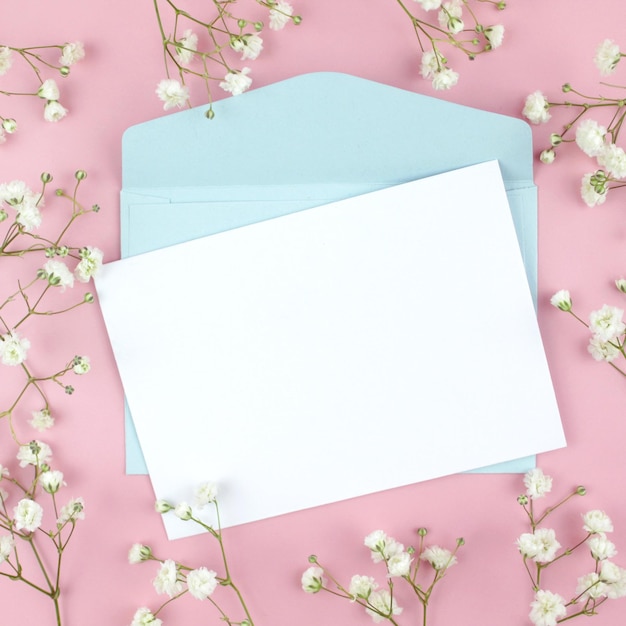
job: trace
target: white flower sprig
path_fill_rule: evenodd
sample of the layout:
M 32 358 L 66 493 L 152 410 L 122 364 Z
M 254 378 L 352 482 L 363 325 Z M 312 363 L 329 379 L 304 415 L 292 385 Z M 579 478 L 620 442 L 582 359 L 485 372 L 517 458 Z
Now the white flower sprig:
M 195 77 L 205 84 L 209 105 L 206 115 L 209 119 L 213 118 L 211 83 L 218 82 L 221 89 L 233 95 L 238 95 L 249 89 L 252 83 L 249 66 L 238 68 L 231 59 L 234 54 L 241 54 L 240 61 L 254 61 L 262 51 L 264 43 L 261 34 L 264 28 L 263 22 L 236 16 L 231 12 L 236 5 L 236 0 L 211 0 L 211 10 L 206 17 L 193 15 L 177 6 L 172 0 L 153 0 L 164 52 L 166 78 L 159 82 L 156 93 L 165 110 L 191 104 L 187 78 Z M 295 15 L 292 5 L 285 0 L 254 0 L 269 11 L 269 28 L 276 31 L 282 29 L 290 22 L 298 26 L 302 21 L 301 16 Z M 165 14 L 168 8 L 171 25 L 166 26 Z
M 624 310 L 617 307 L 604 304 L 601 308 L 590 313 L 588 324 L 574 312 L 571 295 L 568 290 L 560 290 L 551 297 L 551 304 L 558 309 L 571 315 L 591 332 L 588 347 L 589 354 L 597 361 L 602 361 L 606 362 L 622 375 L 626 377 L 626 371 L 617 365 L 616 361 L 626 357 L 626 325 L 623 320 Z M 626 279 L 621 278 L 615 281 L 616 288 L 622 293 L 626 293 Z
M 206 482 L 199 485 L 195 490 L 193 506 L 185 502 L 175 504 L 159 499 L 155 505 L 156 512 L 163 514 L 172 513 L 183 521 L 197 524 L 218 542 L 221 561 L 222 576 L 213 570 L 203 566 L 193 568 L 172 559 L 161 559 L 155 556 L 151 547 L 136 542 L 130 549 L 128 559 L 130 564 L 152 561 L 160 563 L 154 580 L 153 585 L 157 593 L 166 595 L 170 598 L 164 602 L 154 611 L 146 607 L 139 608 L 132 619 L 131 626 L 161 626 L 162 620 L 157 617 L 165 607 L 175 600 L 187 594 L 200 601 L 208 600 L 217 610 L 220 616 L 220 620 L 231 626 L 255 626 L 242 594 L 232 578 L 227 559 L 221 527 L 216 484 L 212 482 Z M 230 588 L 234 593 L 245 616 L 243 620 L 233 621 L 218 604 L 213 595 L 218 587 Z M 215 526 L 205 523 L 197 514 L 209 505 L 213 505 L 215 514 Z
M 364 608 L 365 612 L 377 623 L 387 619 L 391 624 L 398 626 L 397 616 L 403 612 L 403 608 L 397 605 L 394 590 L 395 580 L 404 580 L 416 595 L 422 607 L 422 623 L 426 626 L 428 604 L 434 587 L 457 561 L 456 553 L 465 540 L 458 538 L 453 551 L 435 545 L 427 547 L 423 544 L 428 531 L 424 527 L 417 530 L 419 538 L 418 549 L 404 546 L 381 530 L 375 530 L 364 538 L 364 545 L 369 549 L 373 563 L 384 563 L 386 570 L 386 584 L 380 586 L 372 576 L 355 574 L 348 585 L 343 585 L 322 566 L 315 555 L 309 556 L 310 567 L 302 574 L 301 583 L 304 591 L 313 594 L 324 591 L 349 600 Z M 416 581 L 422 563 L 428 564 L 428 573 L 421 572 L 427 582 L 423 583 Z M 333 586 L 329 586 L 329 580 Z
M 530 579 L 534 595 L 529 616 L 531 622 L 537 626 L 553 626 L 576 617 L 596 615 L 599 606 L 609 599 L 626 597 L 626 571 L 610 560 L 618 553 L 615 546 L 606 535 L 614 530 L 612 522 L 606 512 L 596 509 L 586 512 L 582 517 L 583 537 L 572 547 L 563 549 L 556 536 L 555 530 L 542 525 L 549 516 L 572 498 L 586 495 L 586 489 L 580 486 L 539 515 L 535 510 L 535 500 L 545 497 L 552 489 L 552 479 L 539 468 L 529 471 L 524 477 L 525 493 L 518 497 L 518 503 L 524 508 L 531 529 L 518 537 L 516 544 Z M 568 601 L 561 596 L 546 589 L 542 579 L 543 572 L 555 562 L 582 548 L 586 548 L 593 562 L 590 572 L 579 577 L 573 597 Z
M 489 0 L 414 0 L 419 7 L 417 11 L 411 10 L 408 3 L 401 0 L 395 0 L 411 21 L 422 54 L 420 72 L 422 77 L 431 81 L 433 88 L 437 90 L 446 90 L 456 85 L 460 75 L 448 66 L 448 60 L 441 48 L 445 45 L 460 51 L 473 61 L 478 56 L 498 48 L 503 43 L 505 28 L 500 24 L 486 25 L 480 21 L 474 9 L 480 3 L 485 2 L 493 5 L 500 10 L 506 9 L 505 1 Z
M 0 580 L 20 582 L 45 595 L 53 602 L 57 626 L 62 624 L 60 600 L 61 594 L 61 574 L 64 555 L 78 521 L 85 518 L 83 498 L 77 497 L 60 500 L 60 493 L 65 485 L 63 473 L 50 467 L 52 451 L 45 442 L 34 440 L 18 448 L 17 458 L 20 468 L 33 473 L 27 482 L 20 481 L 8 467 L 0 464 Z M 35 558 L 25 558 L 25 553 Z M 10 489 L 10 493 L 2 487 Z
M 21 65 L 32 71 L 36 77 L 35 88 L 32 92 L 0 90 L 0 95 L 11 96 L 30 96 L 40 98 L 44 103 L 43 116 L 46 121 L 53 122 L 59 121 L 67 115 L 68 111 L 60 102 L 60 91 L 54 78 L 44 78 L 42 71 L 53 71 L 63 78 L 69 76 L 72 66 L 83 59 L 85 55 L 84 45 L 79 41 L 75 42 L 45 46 L 17 47 L 6 45 L 0 43 L 0 77 L 6 74 L 16 66 L 15 60 L 21 61 Z M 4 143 L 8 136 L 17 131 L 18 125 L 16 119 L 0 116 L 0 143 Z
M 562 126 L 562 130 L 551 134 L 551 146 L 542 151 L 539 158 L 546 164 L 552 163 L 556 157 L 557 150 L 566 144 L 576 144 L 579 149 L 595 161 L 595 169 L 582 177 L 580 188 L 580 195 L 585 204 L 591 207 L 603 204 L 606 200 L 610 190 L 620 188 L 626 185 L 626 153 L 622 147 L 618 145 L 618 140 L 623 123 L 626 117 L 626 99 L 624 95 L 625 85 L 617 85 L 600 82 L 604 87 L 614 89 L 620 92 L 610 98 L 604 95 L 591 96 L 574 89 L 570 83 L 564 84 L 561 89 L 563 93 L 572 94 L 576 99 L 569 97 L 564 101 L 551 101 L 539 90 L 527 96 L 522 114 L 532 123 L 539 124 L 547 123 L 551 119 L 553 110 L 560 107 L 574 112 L 573 117 Z M 612 40 L 606 39 L 597 48 L 594 61 L 601 75 L 605 76 L 613 73 L 624 55 Z M 601 120 L 590 117 L 592 110 L 594 115 L 602 115 Z

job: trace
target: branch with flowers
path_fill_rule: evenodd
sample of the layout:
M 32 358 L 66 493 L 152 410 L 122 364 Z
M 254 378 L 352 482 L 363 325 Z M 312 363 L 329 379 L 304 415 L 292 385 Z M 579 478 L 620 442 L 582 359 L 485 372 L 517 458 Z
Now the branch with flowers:
M 424 543 L 427 531 L 424 527 L 417 530 L 419 541 L 417 549 L 411 546 L 405 550 L 404 546 L 381 530 L 374 531 L 364 538 L 364 545 L 369 549 L 373 563 L 383 563 L 386 569 L 386 585 L 380 587 L 373 576 L 355 574 L 348 585 L 341 584 L 319 561 L 316 555 L 309 556 L 309 562 L 313 564 L 302 574 L 301 583 L 304 591 L 313 594 L 325 591 L 350 601 L 364 608 L 365 612 L 377 623 L 386 620 L 395 626 L 399 625 L 396 616 L 403 612 L 403 608 L 398 606 L 395 595 L 395 580 L 404 580 L 417 597 L 422 609 L 422 624 L 426 626 L 428 604 L 436 584 L 442 580 L 449 568 L 457 562 L 456 554 L 459 547 L 464 544 L 464 540 L 459 538 L 453 551 L 434 545 L 427 548 Z M 429 572 L 425 573 L 421 563 L 427 563 Z M 425 581 L 418 583 L 418 575 Z
M 494 50 L 502 44 L 504 36 L 504 26 L 500 24 L 485 25 L 478 17 L 475 8 L 481 3 L 491 4 L 499 10 L 504 10 L 507 4 L 503 1 L 489 0 L 451 0 L 444 2 L 440 0 L 414 0 L 420 6 L 417 12 L 409 8 L 409 4 L 403 0 L 395 0 L 411 22 L 422 54 L 420 74 L 423 78 L 431 80 L 433 88 L 437 90 L 446 90 L 456 85 L 460 75 L 448 66 L 448 60 L 443 51 L 444 46 L 460 51 L 470 60 L 474 60 L 480 55 Z M 436 21 L 429 16 L 431 11 L 436 11 Z
M 233 95 L 238 95 L 249 89 L 252 83 L 249 67 L 237 68 L 232 59 L 233 54 L 241 54 L 240 61 L 255 60 L 263 50 L 264 41 L 260 34 L 265 27 L 262 21 L 235 14 L 236 0 L 212 0 L 210 13 L 205 17 L 191 14 L 170 0 L 153 0 L 162 42 L 166 74 L 167 78 L 159 82 L 156 92 L 158 97 L 164 104 L 164 110 L 191 104 L 187 79 L 194 78 L 199 80 L 205 85 L 209 106 L 206 115 L 210 120 L 213 116 L 211 83 L 218 82 L 221 89 Z M 294 14 L 294 8 L 285 0 L 256 0 L 256 3 L 269 10 L 269 28 L 275 31 L 282 30 L 288 23 L 301 24 L 302 17 Z
M 516 542 L 536 597 L 531 603 L 530 620 L 536 626 L 553 626 L 576 617 L 596 615 L 599 608 L 606 600 L 626 597 L 626 571 L 610 560 L 618 553 L 615 547 L 606 534 L 613 531 L 613 524 L 606 512 L 596 509 L 586 512 L 582 517 L 584 535 L 571 547 L 563 549 L 556 537 L 556 530 L 544 526 L 543 522 L 562 506 L 572 499 L 586 494 L 586 488 L 579 486 L 557 502 L 540 513 L 536 511 L 535 501 L 546 496 L 552 490 L 552 479 L 539 468 L 529 471 L 524 477 L 525 493 L 518 497 L 518 502 L 526 513 L 530 529 L 519 537 Z M 545 589 L 543 582 L 543 572 L 556 562 L 569 556 L 579 549 L 587 549 L 593 562 L 592 571 L 579 577 L 573 597 L 567 602 L 561 595 Z
M 540 153 L 540 160 L 546 164 L 553 163 L 558 151 L 566 144 L 576 144 L 586 155 L 595 160 L 596 168 L 583 176 L 580 189 L 582 200 L 590 207 L 602 204 L 606 201 L 609 191 L 626 186 L 626 152 L 617 143 L 626 115 L 626 97 L 624 93 L 625 85 L 618 85 L 601 82 L 599 85 L 616 91 L 614 96 L 584 94 L 569 83 L 564 84 L 561 89 L 563 93 L 568 94 L 567 99 L 562 101 L 551 101 L 540 91 L 535 92 L 526 98 L 523 114 L 529 121 L 535 124 L 547 123 L 552 117 L 552 111 L 558 108 L 569 110 L 573 112 L 560 131 L 551 134 L 551 146 Z M 613 40 L 606 39 L 598 46 L 594 59 L 595 64 L 602 76 L 613 74 L 624 54 Z M 591 116 L 598 114 L 603 117 L 604 125 Z
M 35 80 L 35 89 L 31 91 L 17 91 L 1 88 L 0 94 L 9 97 L 22 96 L 37 97 L 44 101 L 44 107 L 43 116 L 46 121 L 57 122 L 66 116 L 68 111 L 60 102 L 60 91 L 54 78 L 46 78 L 42 75 L 44 71 L 52 71 L 64 78 L 69 76 L 72 66 L 83 59 L 85 55 L 84 46 L 80 41 L 71 43 L 57 44 L 44 46 L 16 47 L 0 44 L 0 76 L 7 74 L 14 64 L 16 59 L 34 74 Z M 5 143 L 7 136 L 17 131 L 18 125 L 16 119 L 0 116 L 0 143 Z M 61 52 L 56 61 L 52 58 Z
M 560 290 L 551 297 L 551 304 L 562 311 L 568 313 L 591 332 L 588 347 L 588 351 L 595 360 L 607 362 L 619 373 L 626 377 L 626 371 L 614 362 L 621 357 L 626 358 L 626 325 L 623 320 L 624 309 L 604 304 L 600 309 L 592 311 L 589 316 L 589 323 L 586 322 L 574 312 L 571 295 L 568 290 Z M 626 293 L 626 279 L 615 280 L 615 285 L 620 292 Z
M 220 620 L 230 626 L 255 626 L 242 593 L 233 580 L 227 558 L 221 525 L 216 484 L 212 482 L 206 482 L 199 485 L 195 490 L 193 506 L 185 502 L 173 504 L 164 500 L 158 500 L 155 505 L 156 511 L 162 514 L 172 513 L 181 520 L 198 525 L 217 542 L 221 562 L 222 576 L 213 570 L 203 566 L 193 568 L 172 559 L 162 559 L 154 555 L 151 547 L 137 543 L 130 548 L 128 559 L 130 564 L 152 561 L 160 563 L 154 580 L 153 585 L 157 593 L 166 595 L 170 598 L 164 602 L 154 611 L 146 607 L 139 608 L 134 615 L 131 626 L 160 626 L 163 622 L 158 616 L 166 606 L 187 594 L 200 601 L 207 601 L 217 610 Z M 239 621 L 229 617 L 214 597 L 214 593 L 218 587 L 230 589 L 235 595 L 245 617 Z M 213 506 L 215 523 L 210 524 L 203 520 L 204 516 L 201 512 L 209 505 Z

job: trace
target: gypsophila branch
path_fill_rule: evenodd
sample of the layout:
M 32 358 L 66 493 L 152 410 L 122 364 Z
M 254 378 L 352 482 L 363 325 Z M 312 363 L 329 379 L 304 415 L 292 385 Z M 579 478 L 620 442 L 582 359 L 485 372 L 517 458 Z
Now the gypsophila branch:
M 238 63 L 234 55 L 241 54 L 240 61 L 255 60 L 263 50 L 264 40 L 261 36 L 265 26 L 262 20 L 236 15 L 233 11 L 238 8 L 237 0 L 210 0 L 207 15 L 197 16 L 185 11 L 171 0 L 152 0 L 162 42 L 166 78 L 159 82 L 156 91 L 157 96 L 163 103 L 164 110 L 191 105 L 187 78 L 198 78 L 204 85 L 209 106 L 206 115 L 209 119 L 214 118 L 212 84 L 217 82 L 221 89 L 233 95 L 238 95 L 249 89 L 252 83 L 249 67 L 237 68 Z M 281 30 L 289 23 L 300 25 L 302 17 L 294 14 L 294 8 L 285 0 L 255 0 L 258 5 L 268 10 L 269 28 L 275 31 Z
M 616 599 L 626 596 L 626 571 L 610 560 L 618 553 L 615 546 L 607 537 L 607 533 L 613 532 L 613 523 L 605 512 L 597 509 L 586 512 L 582 517 L 583 536 L 573 547 L 562 550 L 554 529 L 539 525 L 573 497 L 586 495 L 586 489 L 580 486 L 539 515 L 534 512 L 534 502 L 552 491 L 552 479 L 537 468 L 526 473 L 524 477 L 526 492 L 518 497 L 518 502 L 523 508 L 528 518 L 530 529 L 518 537 L 516 543 L 531 582 L 534 598 L 530 605 L 529 621 L 538 626 L 560 623 L 581 616 L 595 615 L 599 606 L 609 599 Z M 553 563 L 572 554 L 584 546 L 589 550 L 593 564 L 588 573 L 578 577 L 575 593 L 569 601 L 545 588 L 542 575 Z
M 33 91 L 0 90 L 0 94 L 9 97 L 22 96 L 39 98 L 44 102 L 43 116 L 46 121 L 56 122 L 62 119 L 67 115 L 68 111 L 60 102 L 60 91 L 54 78 L 44 78 L 44 72 L 52 72 L 62 78 L 67 78 L 70 74 L 72 66 L 84 58 L 85 54 L 84 47 L 81 42 L 63 43 L 43 46 L 21 47 L 16 47 L 0 43 L 0 76 L 19 71 L 17 66 L 21 66 L 34 75 Z M 6 142 L 7 136 L 16 132 L 18 128 L 17 121 L 13 118 L 4 117 L 0 114 L 0 144 Z

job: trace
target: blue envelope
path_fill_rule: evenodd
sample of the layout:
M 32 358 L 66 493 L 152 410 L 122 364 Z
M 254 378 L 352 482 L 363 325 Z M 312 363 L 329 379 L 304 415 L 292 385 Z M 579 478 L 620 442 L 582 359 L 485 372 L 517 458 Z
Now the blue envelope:
M 537 283 L 537 196 L 532 174 L 532 144 L 530 128 L 522 120 L 461 106 L 348 75 L 336 73 L 314 73 L 300 76 L 214 103 L 215 120 L 205 118 L 206 107 L 197 107 L 134 126 L 125 131 L 122 144 L 121 257 L 131 256 L 394 185 L 494 159 L 499 161 L 531 290 L 536 303 Z M 132 474 L 148 473 L 130 414 L 126 406 L 126 472 Z M 535 457 L 527 457 L 476 471 L 522 473 L 535 466 Z M 459 268 L 459 280 L 472 279 Z

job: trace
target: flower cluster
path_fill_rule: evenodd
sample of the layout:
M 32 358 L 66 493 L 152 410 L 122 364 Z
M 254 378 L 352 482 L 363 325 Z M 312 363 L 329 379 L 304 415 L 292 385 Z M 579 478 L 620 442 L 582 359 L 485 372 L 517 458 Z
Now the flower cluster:
M 585 174 L 582 178 L 580 188 L 580 195 L 585 204 L 591 207 L 602 204 L 606 201 L 609 190 L 621 187 L 626 183 L 626 152 L 618 143 L 619 134 L 626 114 L 626 100 L 621 93 L 614 97 L 584 95 L 567 83 L 562 86 L 562 92 L 576 96 L 577 100 L 569 99 L 553 103 L 540 91 L 534 92 L 526 98 L 523 114 L 529 121 L 535 124 L 547 123 L 551 118 L 553 109 L 560 107 L 575 111 L 573 117 L 563 125 L 561 132 L 551 134 L 551 146 L 540 153 L 540 160 L 548 164 L 553 162 L 559 147 L 572 142 L 586 155 L 594 160 L 594 170 Z M 597 48 L 594 61 L 601 75 L 606 76 L 614 72 L 624 54 L 620 52 L 619 46 L 611 40 L 605 39 Z M 601 121 L 590 116 L 592 111 L 603 116 Z M 602 84 L 606 86 L 623 91 L 623 86 Z
M 67 115 L 68 111 L 60 102 L 60 90 L 54 78 L 42 78 L 42 70 L 52 70 L 56 72 L 63 78 L 67 77 L 70 73 L 71 67 L 84 58 L 85 54 L 84 45 L 80 42 L 67 43 L 47 46 L 26 47 L 21 48 L 0 44 L 0 76 L 7 74 L 13 66 L 16 59 L 35 73 L 37 87 L 31 92 L 0 90 L 0 94 L 8 96 L 34 96 L 44 101 L 43 116 L 46 121 L 53 122 L 59 121 Z M 13 118 L 0 116 L 0 143 L 6 142 L 7 135 L 13 134 L 18 128 L 17 121 Z
M 79 497 L 64 498 L 61 507 L 59 502 L 62 489 L 66 485 L 62 471 L 51 468 L 52 452 L 48 444 L 37 439 L 18 447 L 17 458 L 20 468 L 33 473 L 27 481 L 20 480 L 6 465 L 0 465 L 0 577 L 24 583 L 47 596 L 53 601 L 57 624 L 61 624 L 60 605 L 61 582 L 60 575 L 64 554 L 77 522 L 84 518 L 84 500 Z M 36 558 L 32 561 L 39 567 L 29 568 L 25 565 L 31 561 L 23 556 L 29 553 Z M 47 559 L 41 557 L 48 552 L 54 557 Z M 41 505 L 45 499 L 46 506 Z
M 357 574 L 352 577 L 348 585 L 341 584 L 319 562 L 316 556 L 309 556 L 309 562 L 313 564 L 302 574 L 301 584 L 304 591 L 313 594 L 323 591 L 348 599 L 364 608 L 376 624 L 385 620 L 397 626 L 396 616 L 403 612 L 403 608 L 398 606 L 394 592 L 395 581 L 399 579 L 405 581 L 417 597 L 422 607 L 422 623 L 426 624 L 428 603 L 435 586 L 457 561 L 456 553 L 459 547 L 464 544 L 464 539 L 457 539 L 456 546 L 453 551 L 435 545 L 427 547 L 423 544 L 428 531 L 421 527 L 417 532 L 419 539 L 418 548 L 410 547 L 405 549 L 404 545 L 380 530 L 376 530 L 365 537 L 364 544 L 370 551 L 373 563 L 383 563 L 386 569 L 385 585 L 380 586 L 373 576 Z M 424 574 L 428 582 L 424 584 L 416 581 L 422 564 L 427 564 L 430 574 Z
M 590 313 L 588 323 L 579 317 L 573 310 L 572 298 L 568 290 L 560 290 L 551 297 L 551 304 L 560 310 L 569 313 L 580 323 L 588 328 L 591 333 L 588 345 L 588 351 L 595 360 L 608 362 L 616 370 L 626 377 L 626 371 L 622 370 L 615 362 L 621 357 L 626 358 L 625 346 L 626 342 L 626 324 L 623 320 L 624 310 L 617 307 L 604 304 L 601 308 Z M 618 290 L 622 293 L 626 293 L 626 279 L 619 279 L 614 282 Z
M 526 492 L 517 498 L 526 512 L 531 530 L 520 535 L 516 543 L 531 581 L 534 595 L 529 616 L 532 623 L 538 626 L 554 626 L 560 622 L 584 615 L 596 615 L 599 606 L 609 599 L 626 597 L 626 571 L 611 560 L 617 553 L 616 547 L 606 534 L 613 531 L 613 524 L 606 512 L 596 509 L 588 511 L 582 515 L 581 525 L 584 535 L 573 547 L 563 549 L 556 536 L 555 530 L 542 525 L 549 515 L 573 497 L 586 495 L 586 490 L 581 485 L 555 505 L 548 508 L 539 516 L 535 510 L 535 501 L 546 496 L 552 489 L 552 479 L 544 474 L 541 469 L 533 469 L 524 476 Z M 575 591 L 570 601 L 544 587 L 541 574 L 552 564 L 579 549 L 586 549 L 593 562 L 588 572 L 578 578 Z
M 224 575 L 220 576 L 217 572 L 204 566 L 193 568 L 171 559 L 160 559 L 155 556 L 151 547 L 136 542 L 130 549 L 128 557 L 130 565 L 148 561 L 154 561 L 159 563 L 156 575 L 153 581 L 154 588 L 158 594 L 168 595 L 168 599 L 155 611 L 145 607 L 138 608 L 133 617 L 131 626 L 160 626 L 163 622 L 158 616 L 167 604 L 187 594 L 198 600 L 210 600 L 211 604 L 219 611 L 220 618 L 229 624 L 238 624 L 242 626 L 253 626 L 253 622 L 246 604 L 240 591 L 232 579 L 227 561 L 221 529 L 216 484 L 212 482 L 204 482 L 196 488 L 192 505 L 186 502 L 175 504 L 159 499 L 155 505 L 156 511 L 162 514 L 171 513 L 185 522 L 190 521 L 197 524 L 210 534 L 218 543 Z M 213 594 L 218 586 L 230 588 L 235 594 L 245 615 L 242 621 L 233 622 L 213 599 Z M 217 528 L 203 522 L 197 514 L 209 505 L 214 507 Z
M 419 7 L 417 11 L 411 10 L 403 0 L 396 0 L 411 22 L 422 54 L 420 72 L 422 77 L 431 81 L 433 88 L 437 90 L 446 90 L 456 85 L 460 75 L 449 67 L 447 58 L 442 50 L 443 44 L 466 55 L 468 59 L 473 60 L 479 55 L 495 50 L 503 43 L 505 28 L 500 24 L 492 24 L 486 25 L 478 19 L 475 9 L 479 3 L 484 2 L 494 5 L 497 9 L 502 10 L 506 7 L 506 2 L 494 0 L 430 0 L 414 0 Z
M 172 0 L 164 0 L 163 4 L 171 10 L 172 19 L 171 36 L 164 20 L 165 9 L 161 8 L 159 0 L 155 0 L 154 5 L 164 48 L 167 78 L 160 81 L 155 92 L 163 104 L 165 110 L 189 104 L 190 94 L 186 81 L 188 77 L 197 77 L 205 84 L 209 101 L 208 118 L 213 118 L 211 83 L 218 82 L 221 89 L 233 95 L 238 95 L 249 89 L 252 83 L 250 68 L 246 66 L 239 68 L 229 59 L 232 55 L 240 54 L 240 61 L 254 61 L 263 50 L 264 41 L 261 35 L 265 26 L 263 21 L 234 16 L 232 8 L 236 1 L 212 0 L 212 13 L 205 17 L 194 16 L 178 7 Z M 257 4 L 269 10 L 269 28 L 276 31 L 281 30 L 289 23 L 300 24 L 303 18 L 294 14 L 294 7 L 286 0 L 256 0 Z

